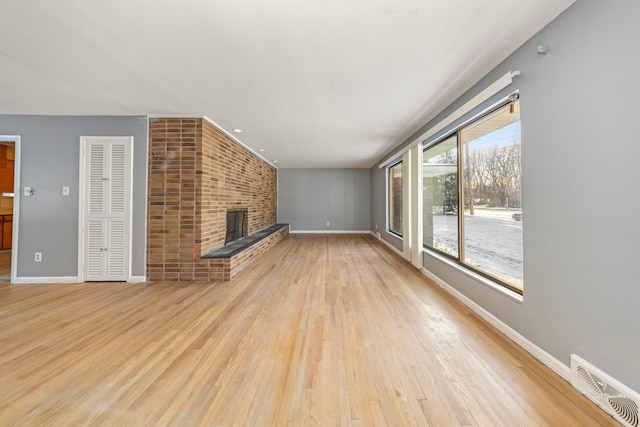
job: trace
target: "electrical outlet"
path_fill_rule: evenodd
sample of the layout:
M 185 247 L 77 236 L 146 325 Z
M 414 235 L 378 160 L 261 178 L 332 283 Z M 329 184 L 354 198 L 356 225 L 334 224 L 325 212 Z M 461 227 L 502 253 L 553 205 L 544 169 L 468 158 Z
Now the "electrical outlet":
M 330 221 L 327 221 L 326 224 L 328 226 L 330 226 Z
M 62 195 L 65 196 L 69 196 L 70 194 L 70 187 L 68 186 L 63 186 L 62 189 Z
M 42 253 L 40 252 L 35 252 L 34 261 L 37 262 L 41 262 L 42 260 Z

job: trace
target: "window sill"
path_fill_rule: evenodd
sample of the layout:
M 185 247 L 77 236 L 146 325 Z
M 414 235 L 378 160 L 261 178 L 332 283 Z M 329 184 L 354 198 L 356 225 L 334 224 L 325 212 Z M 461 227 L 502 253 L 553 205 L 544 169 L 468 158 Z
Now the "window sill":
M 448 258 L 436 252 L 423 248 L 422 249 L 423 254 L 425 253 L 439 261 L 446 264 L 451 267 L 476 281 L 489 288 L 500 293 L 505 296 L 517 302 L 522 304 L 524 299 L 523 296 L 503 286 L 496 282 L 470 270 Z
M 391 230 L 387 230 L 387 234 L 388 234 L 397 238 L 401 240 L 403 240 L 403 236 Z

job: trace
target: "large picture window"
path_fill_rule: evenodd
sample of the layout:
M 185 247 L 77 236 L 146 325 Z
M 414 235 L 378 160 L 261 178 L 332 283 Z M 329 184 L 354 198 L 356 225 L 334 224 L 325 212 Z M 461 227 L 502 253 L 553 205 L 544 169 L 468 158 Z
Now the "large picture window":
M 465 266 L 502 284 L 521 294 L 523 289 L 522 209 L 521 202 L 520 123 L 519 102 L 513 101 L 475 120 L 424 149 L 423 162 L 424 211 L 423 226 L 424 246 L 454 259 Z
M 389 207 L 388 205 L 389 230 L 397 235 L 402 236 L 403 232 L 403 185 L 402 162 L 400 162 L 388 168 L 388 181 L 388 195 Z

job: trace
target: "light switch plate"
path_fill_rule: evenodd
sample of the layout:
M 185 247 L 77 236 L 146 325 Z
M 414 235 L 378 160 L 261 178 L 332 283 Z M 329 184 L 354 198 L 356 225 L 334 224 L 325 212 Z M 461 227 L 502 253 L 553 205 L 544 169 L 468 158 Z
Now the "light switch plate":
M 62 195 L 65 196 L 69 196 L 70 194 L 70 190 L 69 186 L 63 186 L 62 191 Z

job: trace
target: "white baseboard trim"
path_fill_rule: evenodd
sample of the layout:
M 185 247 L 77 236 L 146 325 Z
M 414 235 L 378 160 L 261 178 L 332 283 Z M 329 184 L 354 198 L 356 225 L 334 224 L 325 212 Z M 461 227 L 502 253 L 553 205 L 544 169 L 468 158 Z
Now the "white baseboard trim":
M 368 234 L 371 232 L 368 230 L 291 230 L 290 228 L 289 233 L 292 234 Z
M 13 283 L 18 284 L 50 284 L 73 283 L 80 283 L 78 276 L 60 276 L 56 277 L 16 277 Z
M 525 350 L 564 379 L 570 382 L 570 367 L 564 364 L 536 345 L 469 298 L 426 269 L 423 268 L 419 270 L 427 277 L 433 281 L 451 295 L 473 311 L 499 331 Z
M 129 283 L 142 283 L 147 281 L 146 276 L 133 276 L 126 282 Z

